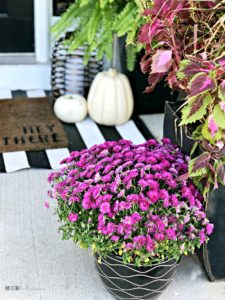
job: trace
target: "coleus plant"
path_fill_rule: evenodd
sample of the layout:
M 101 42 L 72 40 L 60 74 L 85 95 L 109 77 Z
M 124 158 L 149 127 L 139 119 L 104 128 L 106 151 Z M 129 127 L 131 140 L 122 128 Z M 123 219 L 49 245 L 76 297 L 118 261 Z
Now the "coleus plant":
M 190 161 L 189 166 L 189 176 L 192 176 L 205 195 L 209 190 L 212 183 L 216 189 L 218 187 L 218 183 L 225 184 L 225 66 L 225 38 L 224 34 L 225 20 L 225 1 L 216 1 L 164 0 L 154 0 L 144 12 L 146 22 L 139 31 L 139 43 L 144 44 L 146 51 L 141 63 L 141 68 L 144 73 L 149 73 L 148 81 L 150 85 L 146 88 L 146 92 L 151 92 L 159 81 L 166 77 L 168 85 L 173 89 L 180 89 L 186 92 L 186 100 L 184 104 L 181 108 L 181 126 L 189 126 L 193 124 L 195 129 L 191 137 L 196 141 L 193 151 L 199 145 L 203 150 L 201 154 Z

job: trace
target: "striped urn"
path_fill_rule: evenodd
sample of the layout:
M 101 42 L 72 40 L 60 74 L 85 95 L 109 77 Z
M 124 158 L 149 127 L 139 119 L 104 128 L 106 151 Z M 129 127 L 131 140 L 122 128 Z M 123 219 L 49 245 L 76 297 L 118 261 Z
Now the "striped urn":
M 176 273 L 179 263 L 177 260 L 173 259 L 165 261 L 162 263 L 155 264 L 150 267 L 136 267 L 132 264 L 124 264 L 119 256 L 109 255 L 105 260 L 102 256 L 100 264 L 98 261 L 98 255 L 95 255 L 95 264 L 98 271 L 99 275 L 105 286 L 108 291 L 117 299 L 123 300 L 127 299 L 131 300 L 148 299 L 157 299 L 166 288 L 173 279 Z

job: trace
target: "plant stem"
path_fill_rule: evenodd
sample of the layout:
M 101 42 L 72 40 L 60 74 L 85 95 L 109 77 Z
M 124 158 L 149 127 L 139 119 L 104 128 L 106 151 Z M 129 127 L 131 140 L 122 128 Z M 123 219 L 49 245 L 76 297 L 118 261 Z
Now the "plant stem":
M 115 32 L 113 39 L 113 46 L 112 44 L 113 50 L 113 55 L 111 64 L 111 68 L 116 69 L 117 64 L 118 52 L 117 54 L 118 48 L 118 40 L 117 35 Z

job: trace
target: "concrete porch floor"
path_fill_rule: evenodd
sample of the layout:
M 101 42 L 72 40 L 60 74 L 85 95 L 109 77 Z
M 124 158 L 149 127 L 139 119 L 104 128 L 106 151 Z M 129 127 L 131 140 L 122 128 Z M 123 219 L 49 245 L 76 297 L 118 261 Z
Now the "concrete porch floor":
M 80 249 L 71 241 L 63 241 L 57 231 L 58 227 L 57 216 L 53 214 L 55 203 L 51 203 L 50 209 L 44 208 L 44 202 L 46 198 L 46 192 L 49 187 L 46 179 L 50 171 L 44 170 L 35 170 L 31 169 L 8 174 L 0 174 L 1 187 L 0 192 L 0 300 L 64 300 L 68 299 L 75 300 L 109 300 L 113 298 L 104 288 L 95 270 L 92 256 L 89 251 Z M 209 282 L 196 257 L 183 257 L 178 271 L 174 280 L 161 296 L 159 300 L 225 300 L 225 282 Z M 145 120 L 154 135 L 160 138 L 162 134 L 162 115 L 155 115 L 150 118 L 144 115 Z
M 0 174 L 1 187 L 0 192 L 0 300 L 64 300 L 68 299 L 79 300 L 108 300 L 113 299 L 103 287 L 95 270 L 93 260 L 90 252 L 79 248 L 70 241 L 62 241 L 57 231 L 58 226 L 57 217 L 53 214 L 55 204 L 51 203 L 50 210 L 44 207 L 48 185 L 46 181 L 49 171 L 45 170 L 29 170 L 8 174 Z M 219 282 L 213 283 L 209 282 L 196 257 L 184 257 L 177 273 L 175 279 L 160 298 L 162 300 L 215 300 L 225 300 L 225 282 Z

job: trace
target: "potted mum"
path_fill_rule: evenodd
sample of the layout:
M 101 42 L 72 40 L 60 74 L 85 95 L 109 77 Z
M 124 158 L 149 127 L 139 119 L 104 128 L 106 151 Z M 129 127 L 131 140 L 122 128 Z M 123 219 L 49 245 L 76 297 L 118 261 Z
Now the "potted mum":
M 159 296 L 174 276 L 181 256 L 193 253 L 195 249 L 208 241 L 208 236 L 212 233 L 213 227 L 206 217 L 203 206 L 203 198 L 191 180 L 183 179 L 183 175 L 187 173 L 188 167 L 188 157 L 182 154 L 177 146 L 171 144 L 169 139 L 163 139 L 161 144 L 155 140 L 150 140 L 143 144 L 135 145 L 125 140 L 106 142 L 78 152 L 74 152 L 61 163 L 67 164 L 58 172 L 52 173 L 48 178 L 52 188 L 49 195 L 57 200 L 57 213 L 61 223 L 60 230 L 63 234 L 63 239 L 71 239 L 82 247 L 91 247 L 95 255 L 96 265 L 100 276 L 109 292 L 117 298 L 136 299 L 154 299 Z
M 183 101 L 175 105 L 167 102 L 165 111 L 164 136 L 171 138 L 173 142 L 180 144 L 184 152 L 194 156 L 189 163 L 189 175 L 199 187 L 207 200 L 207 215 L 215 225 L 215 232 L 210 242 L 203 250 L 205 267 L 211 280 L 225 279 L 225 260 L 224 255 L 221 251 L 225 246 L 225 239 L 222 233 L 225 229 L 225 217 L 224 213 L 225 203 L 225 159 L 225 76 L 225 40 L 224 35 L 225 1 L 216 1 L 160 0 L 154 0 L 150 8 L 145 10 L 146 22 L 140 30 L 139 42 L 145 45 L 146 53 L 142 60 L 142 70 L 149 74 L 148 81 L 150 86 L 145 90 L 148 92 L 152 91 L 160 80 L 165 77 L 170 87 L 184 92 Z

